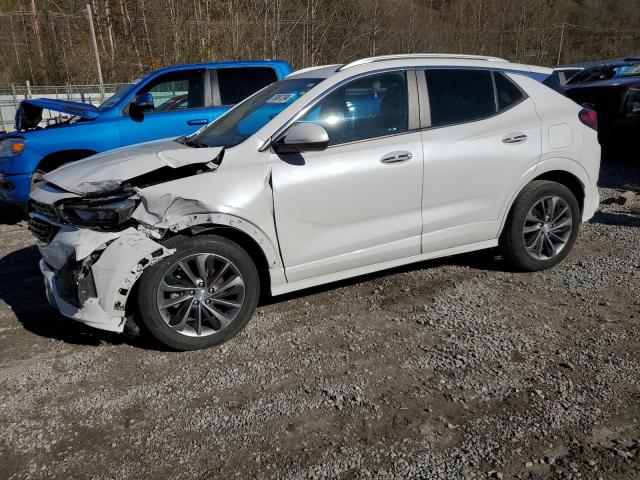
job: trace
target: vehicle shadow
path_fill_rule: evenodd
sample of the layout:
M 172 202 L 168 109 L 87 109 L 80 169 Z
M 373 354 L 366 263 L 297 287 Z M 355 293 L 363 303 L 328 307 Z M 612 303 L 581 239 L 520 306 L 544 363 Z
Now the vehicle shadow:
M 0 202 L 0 225 L 14 225 L 22 221 L 26 220 L 26 215 L 23 210 L 11 204 L 4 202 Z
M 623 226 L 640 228 L 640 216 L 635 216 L 631 214 L 597 211 L 589 222 L 606 225 L 615 226 Z
M 443 266 L 457 266 L 484 271 L 505 272 L 521 272 L 503 260 L 497 249 L 487 249 L 414 263 L 359 276 L 297 291 L 275 297 L 267 296 L 260 301 L 261 306 L 273 305 L 290 300 L 298 299 L 344 287 L 351 286 L 398 274 L 431 269 Z
M 623 155 L 617 154 L 618 155 L 610 154 L 603 154 L 598 182 L 598 187 L 627 190 L 627 189 L 640 187 L 640 169 L 637 162 L 636 156 Z
M 30 246 L 13 252 L 0 259 L 0 298 L 10 307 L 17 319 L 25 329 L 39 336 L 59 340 L 69 344 L 78 345 L 95 346 L 105 343 L 115 345 L 127 343 L 137 347 L 157 349 L 147 338 L 132 338 L 122 335 L 91 328 L 85 325 L 62 316 L 59 312 L 49 305 L 46 298 L 42 275 L 38 267 L 40 256 L 36 246 Z

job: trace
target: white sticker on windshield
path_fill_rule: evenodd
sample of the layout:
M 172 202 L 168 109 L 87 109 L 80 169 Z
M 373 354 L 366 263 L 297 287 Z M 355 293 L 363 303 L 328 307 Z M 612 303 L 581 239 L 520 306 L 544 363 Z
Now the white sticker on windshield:
M 266 103 L 281 104 L 287 103 L 289 100 L 295 96 L 295 94 L 291 93 L 287 93 L 289 94 L 276 94 L 266 101 Z

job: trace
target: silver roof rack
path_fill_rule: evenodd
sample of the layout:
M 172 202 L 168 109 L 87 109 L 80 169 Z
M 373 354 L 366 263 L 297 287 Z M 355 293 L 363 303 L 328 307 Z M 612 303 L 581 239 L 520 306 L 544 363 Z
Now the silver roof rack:
M 458 54 L 452 54 L 433 53 L 429 54 L 400 54 L 371 57 L 360 59 L 344 65 L 337 70 L 340 71 L 356 66 L 380 61 L 408 59 L 457 59 L 476 60 L 500 62 L 509 62 L 506 60 L 498 57 Z

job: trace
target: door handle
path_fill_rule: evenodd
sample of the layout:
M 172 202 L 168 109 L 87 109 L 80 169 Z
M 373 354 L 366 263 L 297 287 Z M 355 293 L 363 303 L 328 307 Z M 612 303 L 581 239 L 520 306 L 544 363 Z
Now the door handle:
M 412 153 L 405 151 L 398 151 L 392 152 L 387 154 L 380 159 L 381 162 L 387 164 L 396 164 L 403 163 L 409 161 L 412 157 Z
M 190 119 L 192 120 L 188 120 L 187 123 L 189 125 L 204 125 L 208 123 L 207 119 Z
M 507 136 L 502 139 L 502 142 L 508 144 L 514 144 L 521 143 L 527 140 L 528 138 L 527 134 L 521 133 L 517 133 L 519 134 L 511 134 Z

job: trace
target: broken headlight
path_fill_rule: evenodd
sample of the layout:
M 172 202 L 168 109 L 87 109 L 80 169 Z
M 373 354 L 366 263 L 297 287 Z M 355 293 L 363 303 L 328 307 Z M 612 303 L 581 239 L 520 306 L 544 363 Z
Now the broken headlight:
M 140 201 L 138 195 L 124 197 L 114 197 L 90 199 L 74 200 L 65 202 L 59 205 L 59 211 L 62 217 L 65 222 L 73 225 L 108 229 L 121 226 L 127 222 Z

